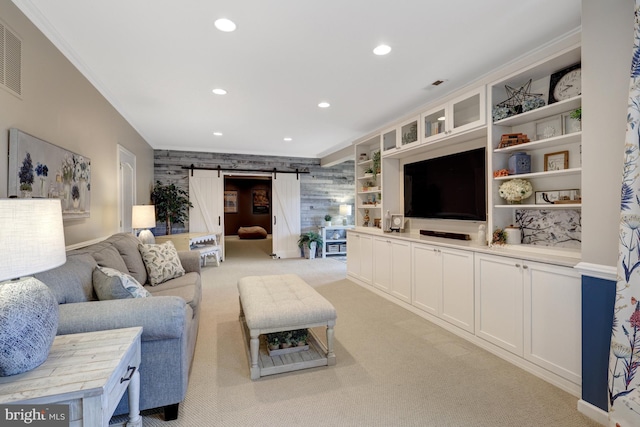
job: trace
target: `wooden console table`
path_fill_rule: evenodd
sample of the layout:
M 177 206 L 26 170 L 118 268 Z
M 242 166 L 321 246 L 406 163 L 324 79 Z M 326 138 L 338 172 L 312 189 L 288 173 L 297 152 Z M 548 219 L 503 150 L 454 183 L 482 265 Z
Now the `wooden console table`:
M 111 418 L 127 387 L 129 391 L 129 421 L 126 426 L 141 427 L 143 422 L 139 412 L 140 381 L 138 369 L 140 365 L 140 345 L 141 327 L 127 328 L 57 336 L 46 361 L 38 367 L 25 373 L 7 377 L 0 377 L 0 403 L 21 405 L 60 404 L 69 405 L 69 425 L 73 427 L 108 427 Z

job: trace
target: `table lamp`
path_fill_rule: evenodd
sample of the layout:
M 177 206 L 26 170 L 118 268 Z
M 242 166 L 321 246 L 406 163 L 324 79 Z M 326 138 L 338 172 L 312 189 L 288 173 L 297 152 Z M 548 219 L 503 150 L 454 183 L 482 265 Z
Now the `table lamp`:
M 0 230 L 0 376 L 14 375 L 34 369 L 46 360 L 57 331 L 58 323 L 58 303 L 53 293 L 45 284 L 33 277 L 23 277 L 60 266 L 66 262 L 65 242 L 60 199 L 1 199 L 0 204 L 0 223 L 4 225 Z
M 348 221 L 347 217 L 351 215 L 352 211 L 352 206 L 347 204 L 341 204 L 339 207 L 339 214 L 345 217 L 343 220 L 343 225 L 347 225 Z
M 134 205 L 132 212 L 132 229 L 141 229 L 138 235 L 139 240 L 144 244 L 151 244 L 155 243 L 155 239 L 152 233 L 148 228 L 152 228 L 156 226 L 155 205 Z

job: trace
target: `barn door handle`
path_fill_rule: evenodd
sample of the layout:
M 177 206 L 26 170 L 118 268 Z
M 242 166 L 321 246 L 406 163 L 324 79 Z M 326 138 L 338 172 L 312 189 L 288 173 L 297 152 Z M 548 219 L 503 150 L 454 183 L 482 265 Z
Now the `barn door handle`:
M 219 224 L 217 225 L 221 226 L 221 217 L 219 216 L 218 218 L 219 222 L 218 220 Z
M 275 215 L 274 216 L 274 225 L 278 224 L 277 223 L 277 219 Z

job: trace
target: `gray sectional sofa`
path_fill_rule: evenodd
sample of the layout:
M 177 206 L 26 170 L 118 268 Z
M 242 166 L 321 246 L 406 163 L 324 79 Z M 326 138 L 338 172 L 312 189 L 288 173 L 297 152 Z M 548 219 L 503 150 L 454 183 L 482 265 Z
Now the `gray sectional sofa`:
M 148 284 L 146 268 L 138 248 L 139 240 L 129 233 L 118 233 L 101 242 L 68 252 L 65 265 L 34 275 L 52 290 L 59 303 L 59 318 L 58 335 L 137 326 L 142 326 L 140 378 L 140 410 L 163 407 L 165 420 L 177 419 L 178 405 L 186 396 L 189 374 L 194 352 L 200 315 L 201 285 L 199 254 L 186 251 L 177 252 L 186 274 L 155 286 L 144 285 L 153 297 L 103 300 L 97 300 L 92 281 L 95 266 L 109 267 L 131 275 L 141 284 Z M 128 413 L 128 397 L 126 393 L 116 410 L 115 414 Z

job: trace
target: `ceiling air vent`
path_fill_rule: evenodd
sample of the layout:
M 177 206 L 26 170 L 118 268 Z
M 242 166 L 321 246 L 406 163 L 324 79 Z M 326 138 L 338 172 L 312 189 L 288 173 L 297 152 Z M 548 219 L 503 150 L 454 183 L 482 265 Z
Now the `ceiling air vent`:
M 22 42 L 19 37 L 8 28 L 4 23 L 0 22 L 0 47 L 1 51 L 0 60 L 0 85 L 15 95 L 21 96 L 21 63 L 22 56 L 21 52 L 22 46 Z

